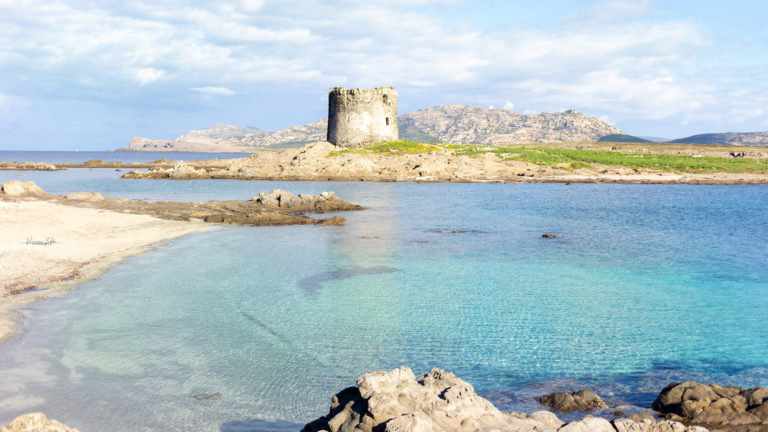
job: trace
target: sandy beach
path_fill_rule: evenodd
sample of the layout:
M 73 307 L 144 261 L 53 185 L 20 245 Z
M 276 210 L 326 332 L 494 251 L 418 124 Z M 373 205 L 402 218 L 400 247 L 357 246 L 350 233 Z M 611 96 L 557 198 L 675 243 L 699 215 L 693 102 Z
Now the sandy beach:
M 143 253 L 162 242 L 190 233 L 215 228 L 210 224 L 191 222 L 163 220 L 145 215 L 126 214 L 96 209 L 65 206 L 43 201 L 27 202 L 0 202 L 0 295 L 0 343 L 12 336 L 21 317 L 16 316 L 15 312 L 19 307 L 44 298 L 62 293 L 88 280 L 96 278 L 128 256 Z

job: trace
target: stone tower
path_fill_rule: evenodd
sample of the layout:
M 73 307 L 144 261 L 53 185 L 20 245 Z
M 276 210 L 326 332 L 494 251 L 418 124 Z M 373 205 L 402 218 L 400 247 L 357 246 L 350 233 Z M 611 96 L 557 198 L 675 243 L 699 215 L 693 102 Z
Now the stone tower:
M 327 140 L 340 147 L 349 147 L 381 141 L 390 141 L 398 139 L 397 105 L 397 94 L 393 87 L 379 87 L 372 90 L 368 89 L 345 89 L 341 87 L 334 87 L 329 90 L 329 110 Z

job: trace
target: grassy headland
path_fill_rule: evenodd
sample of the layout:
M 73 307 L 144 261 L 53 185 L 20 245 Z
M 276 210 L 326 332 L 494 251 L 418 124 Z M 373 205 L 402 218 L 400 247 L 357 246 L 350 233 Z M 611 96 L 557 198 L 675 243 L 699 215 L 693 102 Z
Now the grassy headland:
M 747 157 L 734 157 L 729 154 L 736 152 L 755 151 L 755 147 L 701 146 L 661 144 L 649 143 L 558 143 L 526 144 L 498 147 L 494 146 L 424 143 L 400 140 L 381 142 L 362 147 L 334 151 L 328 154 L 328 158 L 344 154 L 372 154 L 392 156 L 433 152 L 446 153 L 458 156 L 478 156 L 490 153 L 505 161 L 522 161 L 542 166 L 560 169 L 596 168 L 594 165 L 629 168 L 636 171 L 645 170 L 693 173 L 768 173 L 768 159 L 759 159 Z M 712 156 L 698 153 L 720 153 L 724 156 Z M 686 152 L 691 154 L 675 154 Z

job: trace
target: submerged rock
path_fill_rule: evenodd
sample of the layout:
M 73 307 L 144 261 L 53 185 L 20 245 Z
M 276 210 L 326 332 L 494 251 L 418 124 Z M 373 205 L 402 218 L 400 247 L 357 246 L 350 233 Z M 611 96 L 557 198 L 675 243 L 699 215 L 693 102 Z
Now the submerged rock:
M 193 397 L 198 401 L 203 402 L 210 402 L 217 401 L 221 400 L 222 396 L 222 394 L 218 392 L 214 393 L 203 393 L 197 394 Z
M 654 409 L 664 414 L 670 419 L 681 420 L 695 424 L 720 427 L 725 425 L 729 429 L 754 425 L 744 430 L 757 431 L 768 431 L 768 388 L 758 387 L 747 389 L 731 386 L 720 386 L 716 384 L 706 384 L 690 381 L 681 383 L 672 383 L 662 390 L 653 404 Z
M 608 408 L 608 405 L 594 392 L 590 390 L 582 390 L 570 393 L 564 392 L 553 393 L 543 396 L 537 397 L 536 400 L 550 408 L 556 411 L 565 412 L 569 412 L 578 410 L 587 411 L 599 408 Z
M 0 431 L 1 432 L 79 432 L 77 429 L 69 427 L 55 420 L 48 419 L 43 413 L 30 413 L 19 416 L 3 428 Z

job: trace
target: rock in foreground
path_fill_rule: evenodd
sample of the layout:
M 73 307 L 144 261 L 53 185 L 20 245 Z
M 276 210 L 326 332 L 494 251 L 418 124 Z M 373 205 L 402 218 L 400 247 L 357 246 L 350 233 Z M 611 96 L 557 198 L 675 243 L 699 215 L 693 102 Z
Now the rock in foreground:
M 611 432 L 707 432 L 704 428 L 690 427 L 668 420 L 659 421 L 645 420 L 638 422 L 626 418 L 610 421 L 600 418 L 588 416 L 576 422 L 565 424 L 552 413 L 547 411 L 540 411 L 530 415 L 503 413 L 487 400 L 475 394 L 472 385 L 458 378 L 454 374 L 435 368 L 417 379 L 410 368 L 402 367 L 388 372 L 381 371 L 364 375 L 357 380 L 357 386 L 345 389 L 333 397 L 329 414 L 306 425 L 301 432 L 375 432 L 408 432 L 489 431 L 546 432 L 551 431 L 574 432 L 600 431 Z
M 30 413 L 18 417 L 2 429 L 0 429 L 0 432 L 79 432 L 77 429 L 69 427 L 55 420 L 48 419 L 43 413 Z
M 554 393 L 535 398 L 540 402 L 556 411 L 565 412 L 569 412 L 578 410 L 587 411 L 598 408 L 608 408 L 608 405 L 594 392 L 590 390 L 580 390 L 580 391 L 569 393 Z
M 709 385 L 691 381 L 682 383 L 673 383 L 667 386 L 659 395 L 652 405 L 654 409 L 665 414 L 671 419 L 721 428 L 725 427 L 730 430 L 738 429 L 768 431 L 768 388 L 758 387 L 747 389 L 729 386 Z

